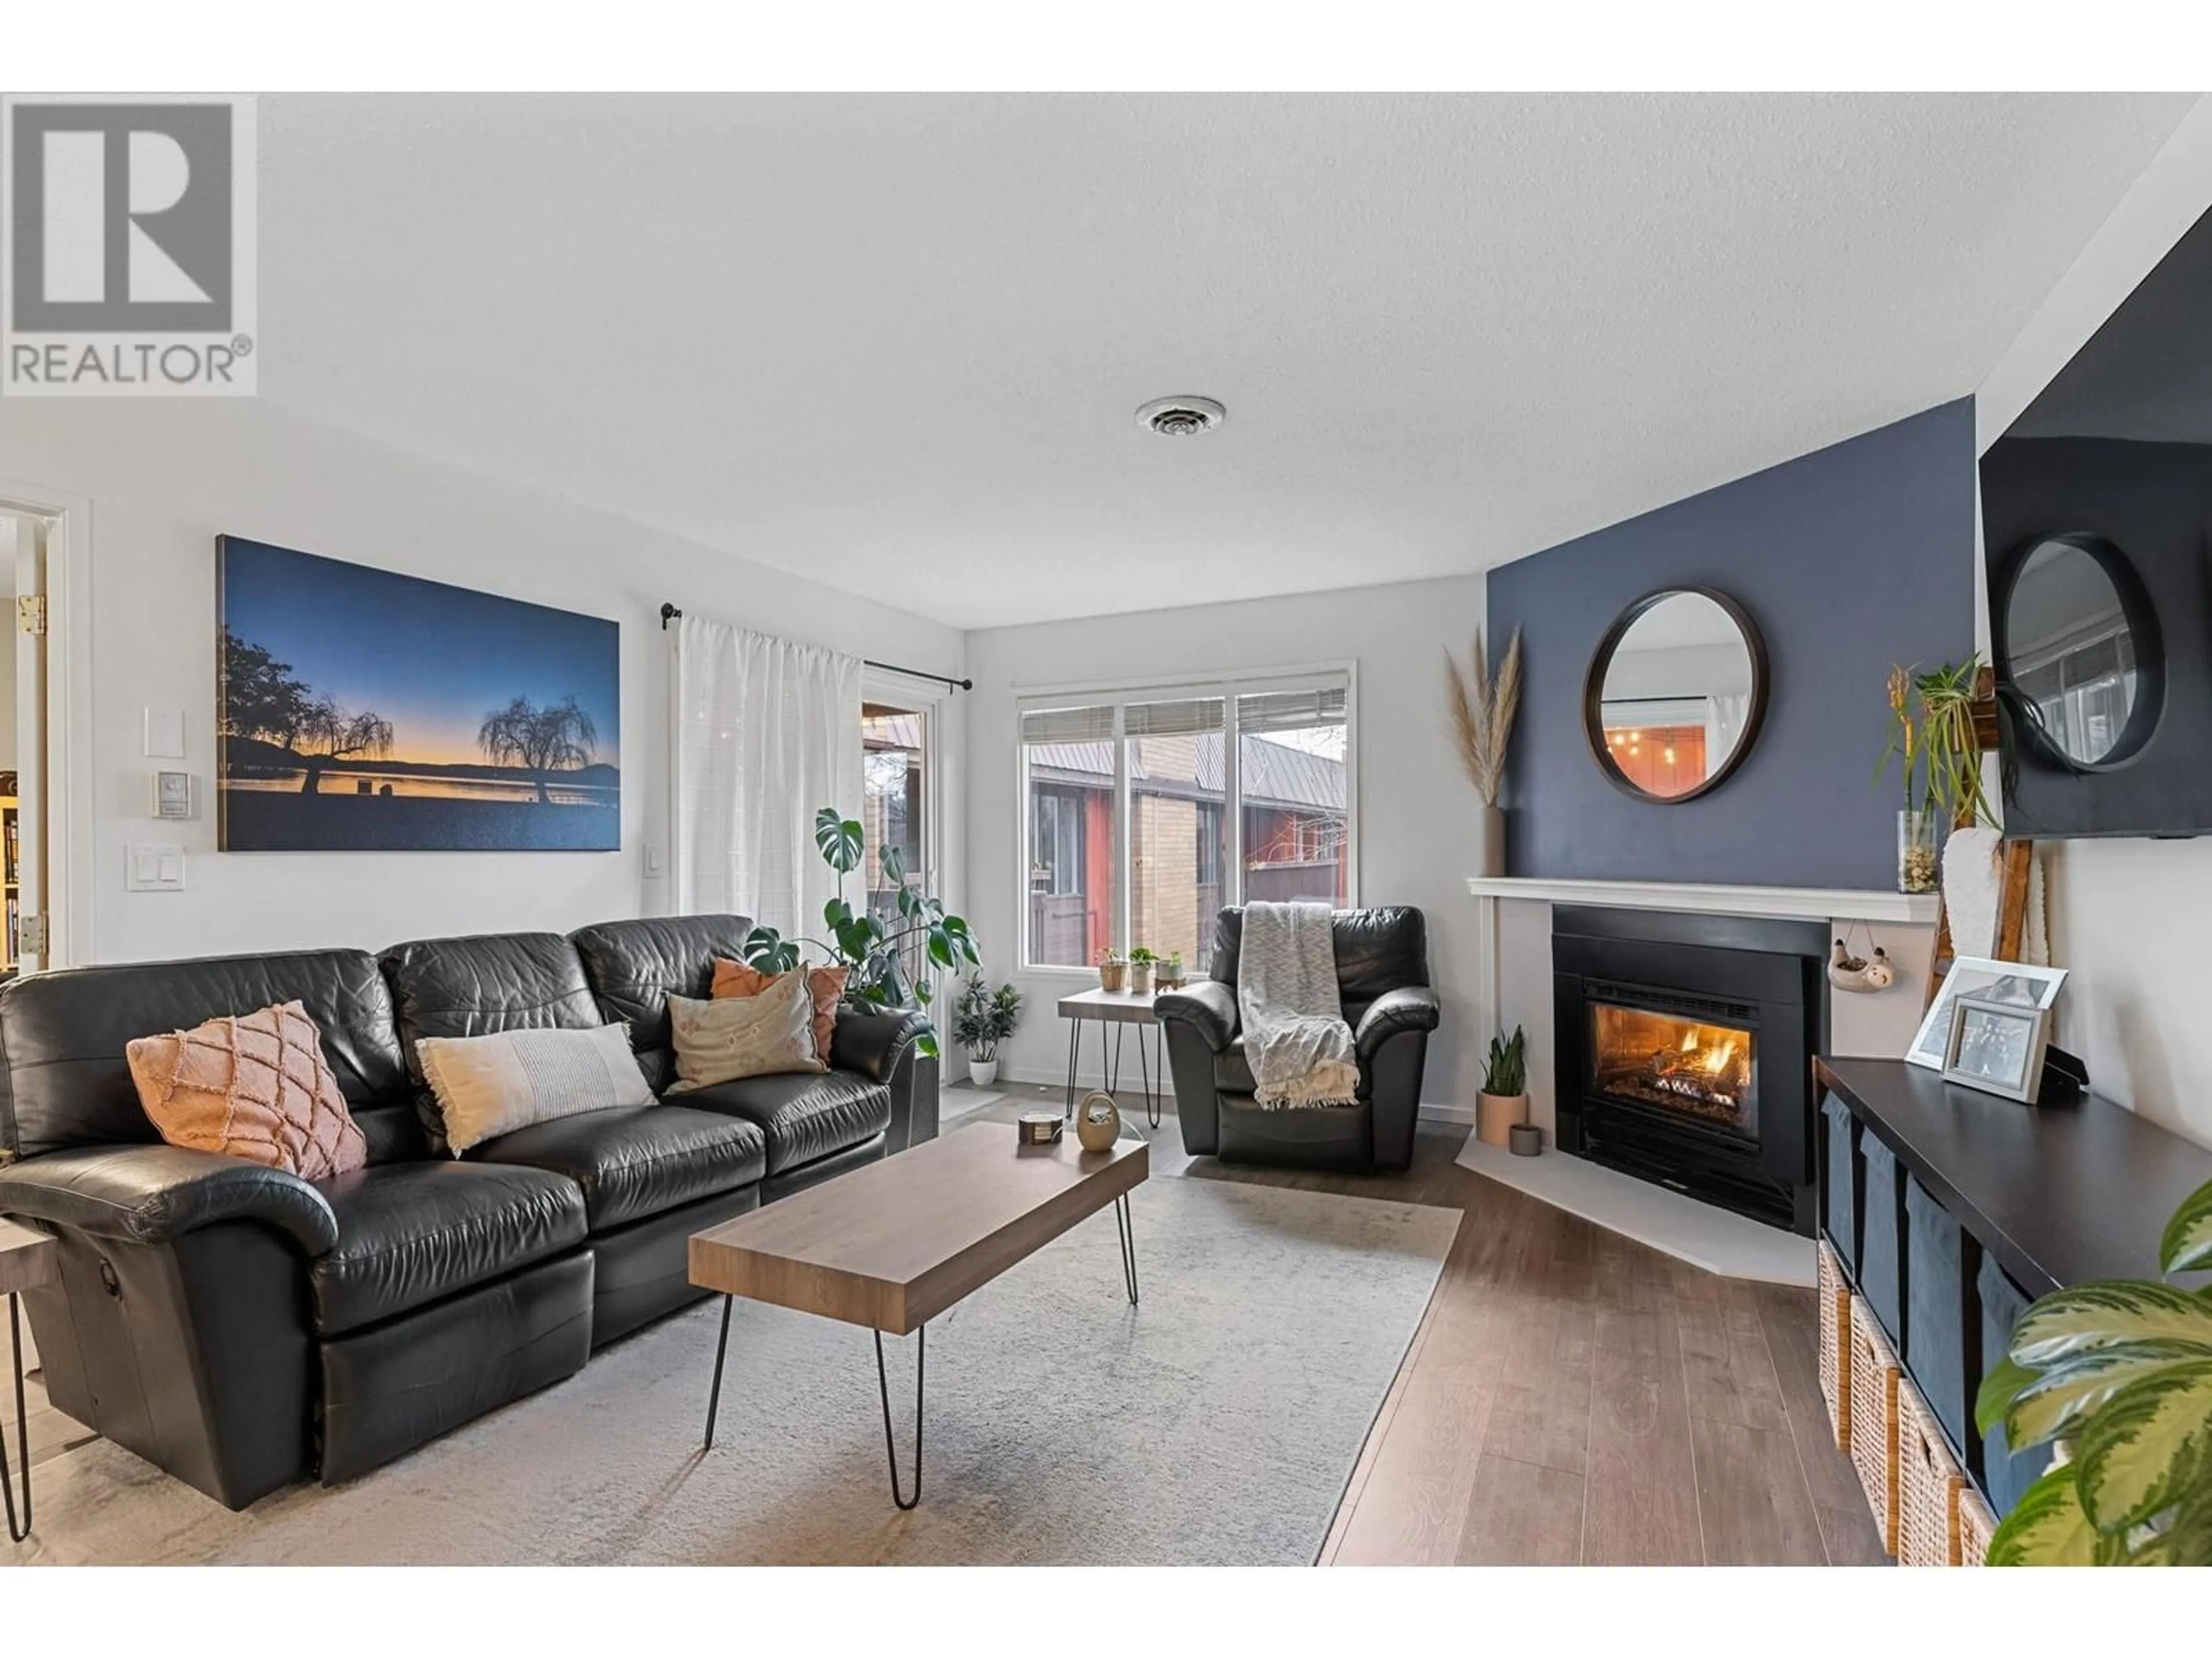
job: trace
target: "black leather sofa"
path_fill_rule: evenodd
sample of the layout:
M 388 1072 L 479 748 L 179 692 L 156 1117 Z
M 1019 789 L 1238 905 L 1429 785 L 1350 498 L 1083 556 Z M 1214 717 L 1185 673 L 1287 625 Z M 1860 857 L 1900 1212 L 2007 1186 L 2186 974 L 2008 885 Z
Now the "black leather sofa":
M 1158 998 L 1155 1012 L 1163 1022 L 1185 1150 L 1236 1161 L 1316 1168 L 1403 1170 L 1411 1164 L 1428 1036 L 1439 1024 L 1439 1000 L 1430 986 L 1424 916 L 1417 908 L 1389 907 L 1335 912 L 1333 921 L 1334 955 L 1344 1019 L 1352 1026 L 1360 1072 L 1358 1107 L 1261 1110 L 1254 1099 L 1255 1085 L 1240 1033 L 1237 985 L 1243 916 L 1240 908 L 1224 908 L 1218 917 L 1210 979 Z
M 628 1021 L 637 1058 L 658 1095 L 674 1079 L 666 997 L 708 995 L 714 957 L 739 956 L 746 918 L 697 916 L 604 923 L 571 934 L 492 935 L 404 943 L 381 954 L 335 950 L 63 970 L 9 983 L 0 1001 L 0 1212 L 36 1222 L 61 1238 L 58 1281 L 25 1296 L 53 1405 L 234 1509 L 310 1475 L 337 1484 L 582 1367 L 591 1351 L 698 1298 L 685 1272 L 690 1234 L 905 1145 L 912 1119 L 915 1041 L 929 1028 L 919 1013 L 840 1012 L 829 1073 L 753 1079 L 684 1093 L 649 1108 L 600 1111 L 526 1127 L 451 1158 L 413 1056 L 415 1038 Z M 130 1039 L 295 999 L 305 1005 L 369 1150 L 368 1169 L 313 1184 L 251 1162 L 161 1144 L 140 1106 L 124 1054 Z

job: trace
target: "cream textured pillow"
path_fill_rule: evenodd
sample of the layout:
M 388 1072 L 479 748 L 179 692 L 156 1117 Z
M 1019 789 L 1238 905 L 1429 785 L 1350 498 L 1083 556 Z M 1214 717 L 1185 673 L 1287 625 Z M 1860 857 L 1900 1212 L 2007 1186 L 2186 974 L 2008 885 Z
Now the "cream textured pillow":
M 678 1081 L 669 1091 L 673 1093 L 751 1076 L 828 1070 L 815 1047 L 812 1000 L 806 975 L 791 972 L 754 996 L 702 1000 L 671 995 L 669 1004 Z
M 539 1122 L 605 1109 L 648 1106 L 657 1103 L 629 1046 L 627 1025 L 614 1024 L 596 1028 L 520 1030 L 468 1038 L 422 1038 L 415 1044 L 418 1062 L 440 1107 L 450 1149 L 455 1157 L 485 1140 Z
M 126 1045 L 126 1059 L 143 1109 L 164 1140 L 172 1146 L 240 1157 L 313 1181 L 360 1169 L 367 1163 L 365 1138 L 353 1119 L 321 1048 L 319 1028 L 296 1000 L 242 1016 L 214 1018 L 191 1030 L 135 1039 Z

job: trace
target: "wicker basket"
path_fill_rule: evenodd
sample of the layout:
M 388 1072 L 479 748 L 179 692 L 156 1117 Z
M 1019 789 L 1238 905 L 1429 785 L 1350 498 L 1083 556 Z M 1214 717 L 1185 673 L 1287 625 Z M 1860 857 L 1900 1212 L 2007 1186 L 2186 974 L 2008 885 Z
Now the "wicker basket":
M 1850 1445 L 1849 1311 L 1850 1295 L 1839 1263 L 1825 1239 L 1818 1246 L 1819 1381 L 1828 1413 L 1828 1423 L 1838 1449 L 1848 1452 Z
M 1962 1484 L 1957 1493 L 1954 1508 L 1954 1529 L 1957 1543 L 1959 1565 L 1968 1566 L 1984 1566 L 1989 1545 L 1996 1526 L 1996 1519 L 1978 1492 L 1970 1486 Z
M 1966 1484 L 1926 1403 L 1909 1380 L 1900 1381 L 1898 1389 L 1898 1424 L 1899 1504 L 1896 1556 L 1901 1566 L 1949 1566 L 1960 1564 L 1956 1500 Z
M 1850 1453 L 1886 1550 L 1893 1556 L 1898 1549 L 1899 1494 L 1898 1471 L 1898 1399 L 1901 1373 L 1866 1300 L 1854 1294 L 1850 1307 L 1850 1336 L 1848 1372 L 1850 1402 Z

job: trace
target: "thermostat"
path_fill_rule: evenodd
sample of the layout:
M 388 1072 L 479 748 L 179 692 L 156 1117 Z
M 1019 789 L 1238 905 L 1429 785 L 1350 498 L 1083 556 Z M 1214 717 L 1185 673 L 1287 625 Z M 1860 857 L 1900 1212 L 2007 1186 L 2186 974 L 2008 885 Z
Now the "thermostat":
M 191 773 L 181 771 L 156 771 L 152 777 L 152 816 L 158 819 L 189 819 L 192 815 L 192 778 Z

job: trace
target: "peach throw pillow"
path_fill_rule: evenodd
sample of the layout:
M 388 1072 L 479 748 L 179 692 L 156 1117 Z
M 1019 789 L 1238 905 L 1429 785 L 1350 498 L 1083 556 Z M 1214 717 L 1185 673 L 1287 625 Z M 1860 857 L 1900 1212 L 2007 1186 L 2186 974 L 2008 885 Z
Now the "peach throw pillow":
M 830 1061 L 836 1009 L 848 975 L 849 968 L 805 968 L 813 1006 L 813 1026 L 817 1054 L 825 1065 Z M 716 957 L 709 994 L 713 1000 L 757 996 L 775 983 L 781 975 L 765 974 L 743 963 Z
M 359 1169 L 367 1164 L 366 1139 L 352 1117 L 322 1050 L 318 1027 L 296 1000 L 243 1016 L 215 1018 L 191 1030 L 135 1039 L 126 1046 L 126 1058 L 143 1108 L 165 1142 L 179 1147 L 234 1155 L 313 1181 Z

